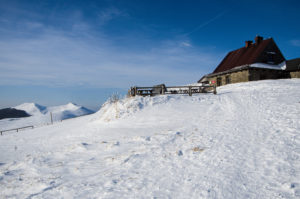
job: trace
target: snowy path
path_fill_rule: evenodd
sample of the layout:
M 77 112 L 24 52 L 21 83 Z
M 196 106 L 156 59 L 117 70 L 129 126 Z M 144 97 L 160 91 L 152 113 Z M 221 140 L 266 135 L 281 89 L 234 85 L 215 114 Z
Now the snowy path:
M 48 126 L 22 132 L 22 134 L 12 134 L 0 137 L 0 198 L 231 198 L 300 198 L 300 80 L 281 80 L 279 81 L 265 81 L 231 85 L 219 89 L 219 95 L 165 96 L 153 98 L 143 98 L 121 104 L 116 109 L 108 108 L 105 113 L 105 120 L 110 116 L 110 122 L 100 121 L 104 113 L 99 113 Z M 113 110 L 119 110 L 121 119 L 114 119 Z M 128 103 L 133 111 L 128 110 Z

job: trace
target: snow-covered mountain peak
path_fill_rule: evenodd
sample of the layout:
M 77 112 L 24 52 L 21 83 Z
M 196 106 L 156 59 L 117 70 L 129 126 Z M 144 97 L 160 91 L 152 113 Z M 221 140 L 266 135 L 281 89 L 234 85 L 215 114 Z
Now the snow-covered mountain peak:
M 74 109 L 82 108 L 82 106 L 76 104 L 76 103 L 68 102 L 70 103 L 66 104 L 66 107 Z
M 22 104 L 14 107 L 14 108 L 19 110 L 23 110 L 27 112 L 28 114 L 33 115 L 39 114 L 43 114 L 47 113 L 47 108 L 44 106 L 34 103 L 24 103 Z
M 62 111 L 73 110 L 77 110 L 83 107 L 78 105 L 77 105 L 73 103 L 68 103 L 68 104 L 56 106 L 48 107 L 48 110 L 52 112 Z
M 76 117 L 93 113 L 94 112 L 82 106 L 70 102 L 70 103 L 64 105 L 54 106 L 50 106 L 48 107 L 44 106 L 34 103 L 24 103 L 13 108 L 20 110 L 24 110 L 25 111 L 32 116 L 35 117 L 35 123 L 41 123 L 38 121 L 40 121 L 44 120 L 43 117 L 47 118 L 45 120 L 48 120 L 49 118 L 50 113 L 52 113 L 53 118 L 54 122 L 56 120 L 62 120 Z

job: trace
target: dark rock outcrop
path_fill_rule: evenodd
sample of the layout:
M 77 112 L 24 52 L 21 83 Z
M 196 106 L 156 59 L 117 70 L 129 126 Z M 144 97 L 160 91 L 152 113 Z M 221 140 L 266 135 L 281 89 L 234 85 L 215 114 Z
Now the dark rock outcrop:
M 32 116 L 30 115 L 26 112 L 22 110 L 18 110 L 13 108 L 6 108 L 4 109 L 0 109 L 0 119 L 11 118 L 18 118 L 27 117 Z

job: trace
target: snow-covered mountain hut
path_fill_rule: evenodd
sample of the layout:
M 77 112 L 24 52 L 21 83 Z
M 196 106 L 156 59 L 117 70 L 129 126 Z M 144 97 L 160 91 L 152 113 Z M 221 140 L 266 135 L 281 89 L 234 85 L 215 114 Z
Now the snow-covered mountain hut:
M 300 68 L 294 65 L 298 63 L 296 58 L 295 61 L 286 61 L 283 55 L 273 39 L 271 38 L 265 40 L 260 36 L 255 36 L 255 42 L 251 41 L 245 41 L 245 46 L 236 50 L 229 52 L 226 56 L 213 72 L 213 73 L 204 76 L 197 82 L 204 82 L 215 81 L 218 86 L 233 83 L 252 81 L 268 79 L 292 78 L 300 78 Z M 294 70 L 288 70 L 292 68 Z

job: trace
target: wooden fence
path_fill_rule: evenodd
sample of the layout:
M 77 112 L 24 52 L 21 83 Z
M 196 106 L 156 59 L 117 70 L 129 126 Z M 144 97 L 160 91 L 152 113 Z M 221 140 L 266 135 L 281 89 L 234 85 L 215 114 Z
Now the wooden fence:
M 32 128 L 33 130 L 34 126 L 24 126 L 26 127 L 14 128 L 15 129 L 1 130 L 0 132 L 2 137 L 3 132 L 12 131 L 16 131 L 17 132 L 21 129 Z
M 215 85 L 211 86 L 212 85 L 192 86 L 171 86 L 167 87 L 163 85 L 159 86 L 147 87 L 131 87 L 129 91 L 129 95 L 132 96 L 151 96 L 169 94 L 187 94 L 190 96 L 192 96 L 192 94 L 199 93 L 210 93 L 217 94 L 216 87 Z

